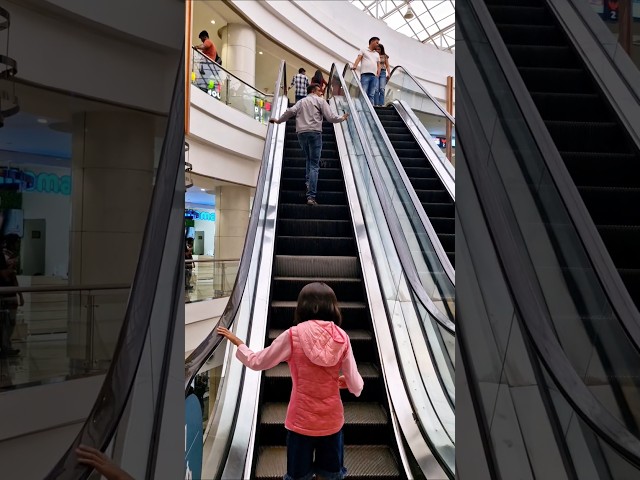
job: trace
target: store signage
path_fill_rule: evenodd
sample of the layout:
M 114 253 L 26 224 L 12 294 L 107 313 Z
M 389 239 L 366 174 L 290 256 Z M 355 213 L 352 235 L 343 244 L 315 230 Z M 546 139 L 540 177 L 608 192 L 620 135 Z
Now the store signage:
M 194 220 L 215 221 L 215 212 L 211 212 L 199 211 L 191 209 L 187 209 L 185 212 L 185 218 L 191 218 Z
M 52 194 L 71 195 L 71 176 L 67 175 L 59 176 L 55 174 L 46 172 L 35 173 L 31 171 L 14 168 L 5 168 L 1 170 L 0 183 L 6 185 L 17 184 L 22 192 L 34 192 Z

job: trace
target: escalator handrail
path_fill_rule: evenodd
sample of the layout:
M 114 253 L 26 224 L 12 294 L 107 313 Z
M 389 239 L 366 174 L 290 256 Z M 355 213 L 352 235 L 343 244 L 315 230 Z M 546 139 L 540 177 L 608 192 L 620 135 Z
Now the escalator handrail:
M 362 95 L 365 105 L 373 119 L 378 136 L 383 140 L 389 153 L 395 169 L 401 179 L 416 212 L 439 260 L 447 276 L 455 288 L 455 271 L 425 211 L 423 206 L 414 189 L 386 132 L 367 95 Z M 354 71 L 354 77 L 361 92 L 363 92 L 363 88 L 358 77 Z M 348 63 L 343 71 L 343 78 L 349 66 Z
M 439 101 L 432 96 L 416 78 L 401 65 L 397 65 L 392 69 L 390 75 L 389 73 L 388 81 L 390 81 L 392 77 L 394 72 L 397 70 L 401 71 L 411 78 L 413 81 L 424 94 L 426 96 L 432 101 L 447 119 L 455 126 L 455 118 L 449 113 L 441 106 Z
M 484 163 L 466 162 L 501 266 L 526 336 L 531 340 L 531 345 L 539 360 L 543 363 L 561 394 L 583 421 L 609 445 L 635 466 L 640 466 L 640 441 L 598 401 L 582 380 L 567 357 L 552 327 L 552 320 L 537 276 L 531 260 L 524 248 L 525 243 L 500 178 L 489 177 L 490 170 Z M 481 151 L 478 129 L 471 128 L 459 135 L 463 151 Z M 486 28 L 486 22 L 491 19 L 477 15 L 481 28 Z M 478 125 L 480 120 L 475 117 L 464 122 L 468 125 Z M 465 92 L 464 80 L 460 78 L 461 95 Z M 475 0 L 466 3 L 478 14 L 473 4 Z M 459 115 L 469 116 L 465 108 Z M 464 29 L 464 22 L 462 18 L 459 22 Z M 463 145 L 471 144 L 469 150 Z M 508 70 L 503 73 L 508 77 Z M 514 93 L 516 100 L 520 97 Z M 498 52 L 493 53 L 499 58 Z
M 594 223 L 540 114 L 514 62 L 495 25 L 485 4 L 478 0 L 470 0 L 470 4 L 474 10 L 506 79 L 533 137 L 571 220 L 582 241 L 585 253 L 598 277 L 604 291 L 636 351 L 640 352 L 640 313 L 622 280 Z
M 357 115 L 354 103 L 350 96 L 342 74 L 338 71 L 335 62 L 330 69 L 329 79 L 333 78 L 334 69 L 341 83 L 341 87 L 350 110 L 355 113 L 352 117 L 363 147 L 365 151 L 365 157 L 371 173 L 383 210 L 390 232 L 404 272 L 411 288 L 422 305 L 429 313 L 446 331 L 455 336 L 455 324 L 440 311 L 433 303 L 425 291 L 408 248 L 406 244 L 400 223 L 391 203 L 388 192 L 384 185 L 381 175 L 373 158 L 373 153 L 366 139 L 363 128 Z M 349 68 L 348 63 L 344 68 Z
M 184 52 L 177 69 L 165 138 L 163 143 L 148 215 L 140 250 L 140 258 L 137 265 L 129 299 L 111 363 L 96 401 L 74 441 L 45 478 L 51 480 L 57 479 L 65 473 L 65 479 L 86 479 L 92 471 L 92 467 L 78 464 L 75 449 L 81 443 L 105 451 L 119 424 L 132 391 L 145 345 L 153 308 L 171 215 L 180 173 L 184 171 L 184 140 L 183 136 L 184 118 L 179 112 L 184 112 Z
M 238 311 L 248 277 L 252 255 L 251 246 L 255 243 L 259 220 L 260 203 L 263 197 L 270 151 L 266 146 L 270 145 L 273 137 L 276 125 L 269 122 L 267 129 L 266 139 L 253 202 L 250 219 L 237 274 L 233 289 L 226 306 L 216 326 L 220 325 L 229 328 Z M 220 344 L 224 337 L 218 334 L 214 328 L 194 351 L 185 359 L 185 393 L 187 393 L 191 382 L 202 366 Z M 282 93 L 281 89 L 286 87 L 286 64 L 283 59 L 280 64 L 274 91 L 273 105 L 276 105 Z

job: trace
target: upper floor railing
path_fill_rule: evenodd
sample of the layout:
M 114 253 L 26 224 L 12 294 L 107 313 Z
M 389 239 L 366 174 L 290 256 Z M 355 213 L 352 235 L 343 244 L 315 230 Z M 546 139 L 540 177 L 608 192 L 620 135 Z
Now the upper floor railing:
M 192 52 L 190 79 L 191 83 L 207 94 L 233 108 L 246 114 L 262 124 L 267 124 L 271 114 L 273 95 L 262 92 L 236 76 L 193 47 Z

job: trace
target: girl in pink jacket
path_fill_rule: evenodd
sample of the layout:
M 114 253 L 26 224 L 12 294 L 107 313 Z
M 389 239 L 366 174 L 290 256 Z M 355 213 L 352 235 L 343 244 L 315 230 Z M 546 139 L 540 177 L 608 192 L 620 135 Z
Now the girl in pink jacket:
M 294 318 L 294 326 L 279 335 L 270 346 L 259 352 L 253 352 L 237 337 L 224 327 L 218 327 L 217 332 L 239 347 L 235 356 L 245 365 L 254 370 L 267 370 L 286 360 L 290 368 L 293 386 L 285 422 L 287 433 L 287 471 L 284 480 L 311 479 L 315 473 L 317 479 L 343 479 L 346 473 L 343 463 L 343 437 L 344 411 L 339 392 L 339 388 L 346 388 L 357 397 L 363 389 L 363 380 L 357 369 L 348 335 L 340 328 L 341 316 L 335 293 L 327 284 L 317 282 L 306 285 L 300 292 Z

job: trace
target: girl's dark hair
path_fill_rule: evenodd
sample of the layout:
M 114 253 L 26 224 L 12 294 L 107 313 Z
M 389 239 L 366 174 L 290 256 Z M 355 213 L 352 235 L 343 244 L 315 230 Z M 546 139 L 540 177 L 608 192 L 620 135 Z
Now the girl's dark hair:
M 386 55 L 385 50 L 383 45 L 379 43 L 378 46 L 381 50 L 380 54 L 382 55 Z
M 321 84 L 322 84 L 323 76 L 321 70 L 316 70 L 316 71 L 312 79 L 312 83 Z
M 332 289 L 324 283 L 318 282 L 308 284 L 302 288 L 298 297 L 296 310 L 294 316 L 294 325 L 309 320 L 320 320 L 331 321 L 340 327 L 341 323 L 341 315 L 336 295 Z

